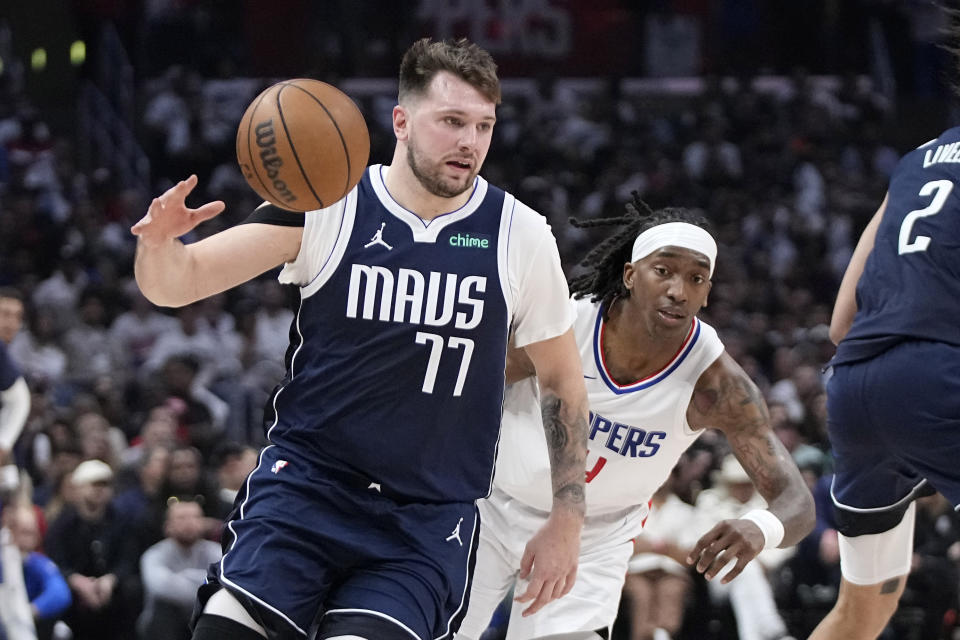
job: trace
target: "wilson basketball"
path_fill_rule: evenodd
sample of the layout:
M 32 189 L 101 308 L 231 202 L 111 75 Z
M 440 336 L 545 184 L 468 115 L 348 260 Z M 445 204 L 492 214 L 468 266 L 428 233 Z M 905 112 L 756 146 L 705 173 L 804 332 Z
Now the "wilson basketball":
M 330 206 L 345 196 L 360 181 L 369 156 L 369 135 L 363 116 L 351 98 L 332 85 L 314 79 L 291 79 L 272 85 L 257 96 L 246 110 L 239 125 L 236 142 L 238 162 L 246 181 L 262 198 L 283 209 L 302 212 Z

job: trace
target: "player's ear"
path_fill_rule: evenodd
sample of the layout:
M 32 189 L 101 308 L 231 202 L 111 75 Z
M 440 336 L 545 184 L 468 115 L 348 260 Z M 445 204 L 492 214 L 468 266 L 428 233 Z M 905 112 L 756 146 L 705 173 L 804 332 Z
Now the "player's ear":
M 701 307 L 702 308 L 704 308 L 708 306 L 709 294 L 710 290 L 712 290 L 712 285 L 713 285 L 712 281 L 708 281 L 708 292 L 704 299 L 703 303 Z
M 395 105 L 392 114 L 393 127 L 395 135 L 398 141 L 406 141 L 409 137 L 409 111 L 403 105 Z
M 636 271 L 632 262 L 628 262 L 624 264 L 623 275 L 623 285 L 628 292 L 632 289 L 636 275 Z

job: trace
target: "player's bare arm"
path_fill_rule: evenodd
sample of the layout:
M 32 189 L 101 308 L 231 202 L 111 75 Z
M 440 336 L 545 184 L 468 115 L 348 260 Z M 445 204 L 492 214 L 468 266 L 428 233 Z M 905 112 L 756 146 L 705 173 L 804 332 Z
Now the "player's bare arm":
M 532 602 L 523 615 L 531 615 L 551 601 L 569 592 L 575 581 L 579 554 L 580 536 L 585 510 L 585 466 L 587 447 L 587 401 L 578 351 L 571 330 L 560 336 L 526 346 L 525 350 L 535 368 L 540 388 L 543 421 L 550 458 L 553 493 L 553 506 L 548 520 L 527 545 L 521 563 L 520 578 L 530 580 L 527 589 L 516 598 L 521 602 Z
M 536 370 L 532 362 L 523 349 L 510 346 L 507 350 L 505 372 L 505 383 L 509 385 L 532 376 L 536 375 Z
M 783 536 L 778 546 L 794 545 L 813 529 L 815 518 L 815 509 L 812 496 L 790 455 L 771 428 L 768 409 L 758 388 L 736 362 L 725 352 L 700 376 L 688 412 L 688 421 L 694 428 L 716 428 L 725 434 L 734 453 L 767 503 L 769 512 L 782 523 Z M 764 531 L 756 522 L 743 518 L 720 522 L 699 540 L 691 553 L 697 567 L 710 580 L 734 557 L 738 558 L 736 565 L 723 579 L 723 583 L 733 579 L 764 548 L 766 541 Z
M 875 242 L 876 233 L 887 204 L 886 196 L 878 210 L 863 231 L 842 279 L 833 311 L 829 331 L 830 340 L 837 345 L 846 335 L 850 329 L 857 311 L 856 294 L 856 287 L 865 265 L 867 258 L 872 250 Z
M 183 306 L 223 291 L 247 281 L 285 262 L 295 259 L 300 247 L 303 228 L 260 224 L 239 225 L 187 246 L 178 239 L 201 223 L 219 214 L 225 208 L 222 201 L 211 202 L 194 209 L 186 206 L 185 199 L 197 184 L 196 176 L 192 175 L 152 201 L 145 216 L 131 228 L 131 232 L 138 237 L 135 265 L 135 277 L 142 292 L 154 304 L 173 307 Z

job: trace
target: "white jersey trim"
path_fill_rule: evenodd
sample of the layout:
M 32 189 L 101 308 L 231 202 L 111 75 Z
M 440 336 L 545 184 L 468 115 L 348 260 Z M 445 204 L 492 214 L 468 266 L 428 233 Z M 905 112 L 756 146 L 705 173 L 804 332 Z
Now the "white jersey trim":
M 619 385 L 609 373 L 606 366 L 602 347 L 604 324 L 603 320 L 604 310 L 602 306 L 598 311 L 594 331 L 594 356 L 599 374 L 610 390 L 618 395 L 637 391 L 648 388 L 667 378 L 686 358 L 693 348 L 699 338 L 701 328 L 699 319 L 694 317 L 689 331 L 683 343 L 669 363 L 658 371 L 642 379 L 627 385 Z
M 371 183 L 375 193 L 383 206 L 394 216 L 406 224 L 410 229 L 415 242 L 435 243 L 440 232 L 448 226 L 471 215 L 483 202 L 487 192 L 488 184 L 482 177 L 478 176 L 474 179 L 473 191 L 465 204 L 457 210 L 440 215 L 430 220 L 425 220 L 413 212 L 400 205 L 389 192 L 384 182 L 384 178 L 390 167 L 382 165 L 375 165 L 370 167 L 369 172 Z
M 844 510 L 856 513 L 874 513 L 887 511 L 899 508 L 905 503 L 915 500 L 921 490 L 927 483 L 927 479 L 922 479 L 909 491 L 907 495 L 891 504 L 883 506 L 870 508 L 859 508 L 844 504 L 837 499 L 834 490 L 836 479 L 836 475 L 831 481 L 830 493 L 831 498 L 835 506 Z
M 352 236 L 353 227 L 355 222 L 358 199 L 358 193 L 355 188 L 340 202 L 339 206 L 341 221 L 332 249 L 315 276 L 311 281 L 301 288 L 301 298 L 307 298 L 315 293 L 332 277 L 340 263 Z

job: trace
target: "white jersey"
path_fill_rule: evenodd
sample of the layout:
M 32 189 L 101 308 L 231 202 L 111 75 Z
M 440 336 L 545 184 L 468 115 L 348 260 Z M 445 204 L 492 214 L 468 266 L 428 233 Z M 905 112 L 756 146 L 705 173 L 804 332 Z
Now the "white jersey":
M 636 534 L 647 514 L 649 500 L 669 474 L 682 454 L 701 434 L 687 424 L 686 415 L 695 385 L 701 375 L 722 353 L 724 348 L 714 329 L 695 318 L 683 344 L 667 365 L 655 374 L 627 385 L 618 385 L 605 369 L 602 353 L 604 329 L 601 305 L 584 299 L 572 301 L 576 316 L 573 327 L 580 353 L 590 409 L 586 494 L 587 522 L 613 520 L 615 516 L 626 516 Z M 506 393 L 500 451 L 494 481 L 495 487 L 534 509 L 547 512 L 552 506 L 552 490 L 548 452 L 541 417 L 538 387 L 534 377 L 509 386 Z

